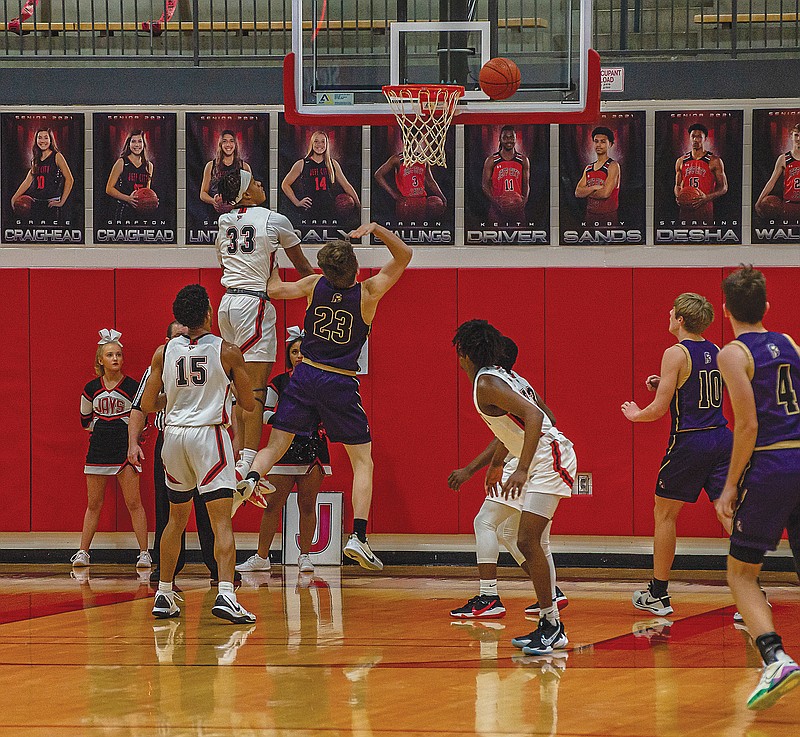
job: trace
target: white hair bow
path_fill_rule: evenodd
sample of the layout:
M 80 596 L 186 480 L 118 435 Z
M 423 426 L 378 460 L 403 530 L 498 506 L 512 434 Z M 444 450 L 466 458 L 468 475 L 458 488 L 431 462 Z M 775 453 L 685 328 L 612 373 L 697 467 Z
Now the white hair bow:
M 287 328 L 287 332 L 288 336 L 286 342 L 290 343 L 303 338 L 305 334 L 303 330 L 298 326 L 292 326 Z
M 114 329 L 99 329 L 100 340 L 98 341 L 98 345 L 104 345 L 108 343 L 118 343 L 121 347 L 122 345 L 119 339 L 122 333 Z

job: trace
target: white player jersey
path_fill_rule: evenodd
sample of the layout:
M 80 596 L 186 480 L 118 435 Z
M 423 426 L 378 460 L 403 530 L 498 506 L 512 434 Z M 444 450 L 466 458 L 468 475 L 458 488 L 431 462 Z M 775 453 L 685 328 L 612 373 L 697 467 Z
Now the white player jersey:
M 232 397 L 230 381 L 222 365 L 221 356 L 222 339 L 210 333 L 193 339 L 186 336 L 176 336 L 167 343 L 164 354 L 163 381 L 167 402 L 165 412 L 165 427 L 194 427 L 216 425 L 228 425 L 231 412 Z
M 300 240 L 287 217 L 277 212 L 261 207 L 241 207 L 220 216 L 218 222 L 219 227 L 216 243 L 223 271 L 221 282 L 224 287 L 265 291 L 267 281 L 274 265 L 275 253 L 278 247 L 288 249 L 299 244 Z
M 517 393 L 536 407 L 543 417 L 539 446 L 543 441 L 547 444 L 560 435 L 559 431 L 553 426 L 547 414 L 540 409 L 536 401 L 536 393 L 529 383 L 523 378 L 513 371 L 509 372 L 497 366 L 483 367 L 476 375 L 473 388 L 473 398 L 476 409 L 481 417 L 513 457 L 520 458 L 524 443 L 524 425 L 522 420 L 509 414 L 498 416 L 485 415 L 480 409 L 477 397 L 477 387 L 479 378 L 484 375 L 494 376 L 504 381 Z

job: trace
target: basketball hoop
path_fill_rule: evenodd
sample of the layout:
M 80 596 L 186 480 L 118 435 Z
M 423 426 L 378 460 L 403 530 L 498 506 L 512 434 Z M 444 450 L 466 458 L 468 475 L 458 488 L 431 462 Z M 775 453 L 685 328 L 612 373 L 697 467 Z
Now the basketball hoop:
M 404 160 L 409 163 L 423 163 L 446 168 L 445 143 L 448 129 L 454 116 L 458 102 L 464 94 L 464 87 L 457 85 L 390 85 L 381 87 L 401 129 L 403 141 L 403 152 Z

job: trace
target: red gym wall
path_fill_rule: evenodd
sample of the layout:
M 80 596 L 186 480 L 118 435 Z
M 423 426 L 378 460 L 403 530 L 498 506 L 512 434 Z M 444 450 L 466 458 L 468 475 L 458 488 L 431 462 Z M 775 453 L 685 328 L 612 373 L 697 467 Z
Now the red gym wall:
M 457 493 L 447 489 L 446 477 L 485 447 L 491 437 L 472 407 L 470 387 L 459 367 L 450 341 L 460 321 L 481 316 L 515 339 L 521 349 L 517 369 L 539 388 L 556 414 L 559 427 L 574 441 L 581 471 L 593 472 L 594 495 L 564 501 L 555 520 L 554 533 L 589 535 L 651 535 L 653 483 L 666 443 L 669 421 L 633 426 L 621 415 L 620 404 L 631 397 L 642 405 L 653 397 L 643 388 L 646 376 L 659 371 L 661 353 L 673 341 L 666 328 L 673 297 L 683 291 L 697 291 L 712 300 L 718 315 L 707 336 L 720 344 L 733 337 L 722 315 L 721 281 L 726 269 L 542 268 L 536 269 L 411 269 L 381 303 L 370 344 L 369 374 L 360 381 L 374 436 L 375 480 L 372 531 L 390 533 L 469 533 L 484 492 L 478 476 Z M 5 408 L 5 440 L 0 446 L 4 483 L 0 492 L 0 531 L 80 531 L 86 499 L 83 466 L 88 438 L 79 421 L 79 397 L 85 383 L 90 380 L 98 329 L 112 326 L 122 331 L 127 373 L 138 379 L 165 333 L 174 294 L 182 285 L 198 281 L 208 288 L 216 304 L 222 293 L 217 269 L 72 270 L 0 269 L 0 286 L 9 308 L 4 313 L 4 369 L 0 374 L 0 401 Z M 800 268 L 766 268 L 771 305 L 767 326 L 800 336 L 796 296 Z M 680 523 L 682 535 L 703 537 L 722 536 L 710 506 L 703 504 L 687 510 Z M 130 522 L 120 494 L 107 493 L 100 530 L 130 530 Z M 333 446 L 333 474 L 323 488 L 349 491 L 349 465 L 342 447 Z M 277 304 L 280 345 L 287 326 L 302 322 L 303 303 Z M 152 453 L 154 437 L 144 445 L 148 460 L 142 479 L 143 497 L 152 528 Z M 260 510 L 246 508 L 236 518 L 237 530 L 257 531 Z

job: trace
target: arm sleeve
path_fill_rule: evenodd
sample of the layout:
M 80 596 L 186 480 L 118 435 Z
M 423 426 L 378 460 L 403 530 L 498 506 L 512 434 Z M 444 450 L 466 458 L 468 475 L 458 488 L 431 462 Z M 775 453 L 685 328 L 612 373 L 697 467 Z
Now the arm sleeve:
M 279 213 L 274 213 L 275 217 L 273 223 L 276 230 L 280 247 L 287 249 L 300 244 L 301 240 L 297 235 L 290 221 L 286 216 Z
M 277 406 L 279 395 L 277 390 L 274 384 L 270 384 L 267 389 L 266 393 L 263 417 L 263 424 L 271 424 Z
M 146 383 L 151 373 L 151 367 L 148 367 L 143 375 L 132 401 L 132 408 L 141 411 L 141 401 Z

